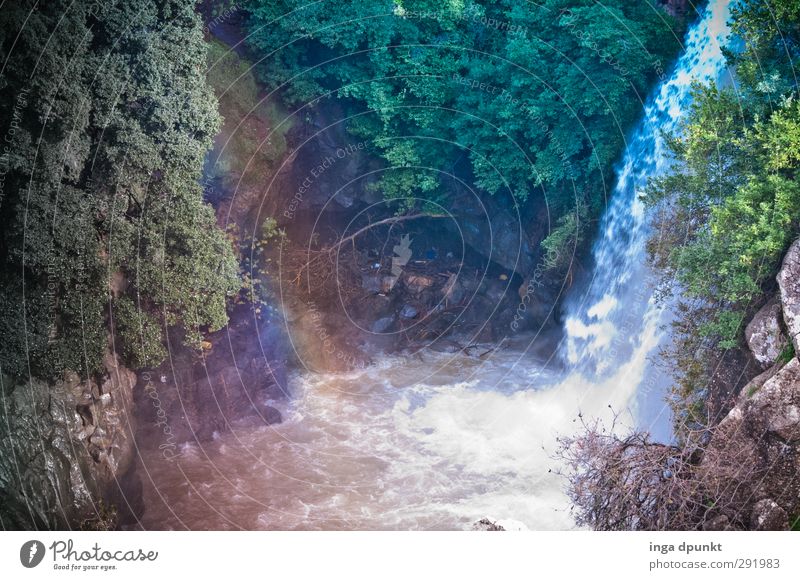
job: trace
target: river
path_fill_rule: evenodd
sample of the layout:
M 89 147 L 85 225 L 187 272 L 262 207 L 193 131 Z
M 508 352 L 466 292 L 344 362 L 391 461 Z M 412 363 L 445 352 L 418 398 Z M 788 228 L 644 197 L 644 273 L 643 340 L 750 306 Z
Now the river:
M 146 511 L 141 523 L 145 529 L 469 529 L 475 521 L 486 516 L 509 529 L 568 529 L 574 527 L 553 456 L 557 436 L 576 432 L 578 414 L 608 420 L 612 412 L 619 413 L 623 423 L 652 431 L 657 438 L 669 438 L 670 418 L 663 401 L 667 379 L 654 363 L 669 313 L 653 299 L 652 275 L 647 268 L 644 245 L 648 232 L 644 205 L 639 198 L 648 177 L 659 174 L 667 164 L 660 131 L 675 131 L 691 100 L 691 83 L 717 80 L 726 73 L 720 45 L 727 41 L 730 1 L 712 0 L 686 34 L 683 55 L 652 93 L 617 170 L 617 184 L 607 208 L 594 249 L 595 272 L 589 284 L 573 290 L 567 309 L 563 347 L 553 358 L 543 359 L 532 353 L 533 336 L 519 335 L 483 357 L 427 352 L 411 356 L 383 356 L 375 366 L 352 372 L 326 375 L 296 372 L 289 378 L 290 399 L 268 403 L 280 409 L 285 421 L 272 427 L 244 422 L 206 444 L 184 444 L 179 459 L 167 462 L 158 451 L 143 451 L 139 473 L 145 483 Z

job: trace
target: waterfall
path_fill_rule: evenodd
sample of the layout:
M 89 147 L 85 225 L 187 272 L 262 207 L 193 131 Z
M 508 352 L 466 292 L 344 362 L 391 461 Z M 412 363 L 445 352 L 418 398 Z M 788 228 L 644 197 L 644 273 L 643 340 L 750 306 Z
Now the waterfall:
M 660 341 L 663 311 L 653 298 L 652 277 L 646 263 L 645 246 L 648 230 L 644 204 L 640 198 L 649 179 L 662 173 L 669 162 L 663 136 L 677 130 L 690 104 L 693 83 L 707 84 L 720 79 L 727 65 L 721 50 L 730 34 L 729 25 L 731 0 L 711 0 L 686 35 L 683 52 L 670 76 L 659 85 L 647 101 L 643 119 L 631 138 L 616 172 L 616 185 L 601 224 L 599 235 L 593 249 L 594 275 L 582 293 L 573 295 L 568 304 L 565 325 L 566 336 L 564 356 L 572 368 L 587 376 L 603 377 L 612 371 L 619 380 L 642 381 L 647 356 Z M 624 377 L 619 375 L 619 369 L 631 362 Z

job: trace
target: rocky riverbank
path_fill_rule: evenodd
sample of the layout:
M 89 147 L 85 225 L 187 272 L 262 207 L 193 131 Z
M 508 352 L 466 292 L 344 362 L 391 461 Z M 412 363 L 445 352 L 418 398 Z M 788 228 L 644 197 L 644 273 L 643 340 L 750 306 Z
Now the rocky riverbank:
M 708 524 L 708 529 L 760 529 L 775 530 L 796 529 L 800 523 L 800 365 L 796 356 L 800 343 L 800 239 L 792 245 L 785 257 L 777 279 L 779 290 L 756 314 L 746 328 L 747 345 L 762 372 L 741 388 L 733 407 L 716 427 L 700 466 L 701 478 L 709 483 L 715 497 L 722 498 L 721 505 L 737 506 L 735 510 L 723 508 Z

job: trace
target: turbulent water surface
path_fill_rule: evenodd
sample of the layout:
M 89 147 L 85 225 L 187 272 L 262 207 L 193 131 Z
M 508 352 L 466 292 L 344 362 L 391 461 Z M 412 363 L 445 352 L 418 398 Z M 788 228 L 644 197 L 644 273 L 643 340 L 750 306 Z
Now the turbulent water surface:
M 528 352 L 531 337 L 517 336 L 501 349 L 482 358 L 429 352 L 407 357 L 384 357 L 372 368 L 336 375 L 297 374 L 290 379 L 291 400 L 271 403 L 280 408 L 285 422 L 272 426 L 239 425 L 207 444 L 185 444 L 180 459 L 168 462 L 156 451 L 143 453 L 140 474 L 144 478 L 147 509 L 142 524 L 145 528 L 346 529 L 461 529 L 486 516 L 512 529 L 561 529 L 573 527 L 559 479 L 550 472 L 556 437 L 575 430 L 577 414 L 608 417 L 609 405 L 640 426 L 667 433 L 659 381 L 650 359 L 661 338 L 662 311 L 652 300 L 644 254 L 646 224 L 643 205 L 637 198 L 648 176 L 660 172 L 665 160 L 659 130 L 674 130 L 689 101 L 691 82 L 717 79 L 725 68 L 719 45 L 727 35 L 728 1 L 712 1 L 686 36 L 684 53 L 670 76 L 655 89 L 619 168 L 618 181 L 595 248 L 596 273 L 589 287 L 571 297 L 563 356 L 543 360 Z

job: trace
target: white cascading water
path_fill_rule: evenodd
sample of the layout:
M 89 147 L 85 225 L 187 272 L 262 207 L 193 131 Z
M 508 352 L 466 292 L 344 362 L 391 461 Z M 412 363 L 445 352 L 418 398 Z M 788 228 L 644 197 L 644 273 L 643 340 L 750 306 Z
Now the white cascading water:
M 729 0 L 712 0 L 686 36 L 684 53 L 671 76 L 656 89 L 621 163 L 616 187 L 594 250 L 596 273 L 586 293 L 574 296 L 566 326 L 565 356 L 571 368 L 567 374 L 532 356 L 520 335 L 485 361 L 466 356 L 428 352 L 410 357 L 386 357 L 375 367 L 343 374 L 327 375 L 297 374 L 291 378 L 292 401 L 270 401 L 281 410 L 285 422 L 272 426 L 239 425 L 207 445 L 186 444 L 175 463 L 165 462 L 158 451 L 142 453 L 146 511 L 142 524 L 149 529 L 463 529 L 482 517 L 490 517 L 510 529 L 564 529 L 573 527 L 560 479 L 549 472 L 555 437 L 574 431 L 576 415 L 606 417 L 609 409 L 630 410 L 635 422 L 646 423 L 637 407 L 649 370 L 648 357 L 660 341 L 661 310 L 652 300 L 644 249 L 646 226 L 643 203 L 637 198 L 648 177 L 658 174 L 666 164 L 660 132 L 675 130 L 690 100 L 690 84 L 718 79 L 725 68 L 720 46 L 728 35 Z M 660 403 L 661 394 L 651 392 L 646 399 Z
M 687 34 L 684 53 L 680 58 L 671 77 L 660 85 L 646 106 L 643 119 L 628 146 L 616 177 L 616 186 L 603 219 L 599 238 L 594 247 L 594 277 L 590 288 L 581 298 L 580 304 L 573 304 L 565 325 L 568 336 L 567 359 L 572 365 L 602 373 L 621 358 L 628 358 L 647 341 L 658 318 L 658 308 L 654 305 L 646 288 L 648 276 L 644 253 L 647 231 L 644 205 L 640 198 L 648 179 L 662 173 L 668 160 L 662 135 L 676 132 L 690 102 L 692 83 L 706 84 L 719 80 L 725 68 L 725 59 L 720 49 L 729 35 L 730 0 L 711 0 L 701 19 Z

